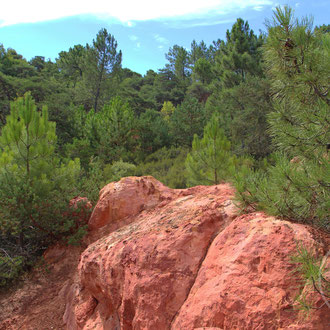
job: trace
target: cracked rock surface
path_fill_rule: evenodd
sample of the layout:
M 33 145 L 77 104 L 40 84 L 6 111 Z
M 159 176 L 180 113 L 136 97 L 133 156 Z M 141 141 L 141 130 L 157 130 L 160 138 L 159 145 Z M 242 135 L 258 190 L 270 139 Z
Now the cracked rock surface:
M 290 256 L 296 252 L 296 245 L 298 241 L 311 249 L 319 256 L 324 256 L 329 249 L 330 235 L 319 233 L 310 227 L 274 218 L 261 213 L 239 214 L 232 200 L 234 192 L 230 185 L 202 186 L 179 190 L 170 189 L 151 177 L 129 177 L 103 187 L 89 222 L 89 232 L 80 248 L 54 246 L 47 251 L 45 258 L 49 265 L 50 274 L 41 276 L 36 274 L 17 291 L 0 298 L 0 302 L 4 307 L 0 316 L 0 329 L 56 329 L 145 330 L 280 329 L 329 329 L 330 313 L 320 296 L 312 292 L 307 292 L 317 309 L 312 311 L 308 320 L 293 308 L 295 298 L 302 286 L 294 274 Z
M 183 190 L 171 190 L 150 177 L 137 178 L 131 177 L 105 187 L 98 204 L 90 221 L 93 225 L 99 223 L 97 231 L 100 238 L 90 245 L 82 254 L 78 270 L 80 279 L 67 305 L 66 320 L 68 329 L 196 329 L 200 328 L 239 329 L 276 329 L 280 328 L 315 329 L 327 329 L 327 307 L 316 311 L 308 321 L 298 319 L 298 313 L 291 307 L 298 290 L 296 279 L 292 274 L 293 267 L 289 256 L 295 252 L 296 242 L 300 241 L 311 247 L 318 245 L 306 226 L 283 221 L 258 213 L 239 216 L 231 199 L 234 192 L 228 183 L 210 187 L 199 186 Z M 116 208 L 114 200 L 122 206 L 122 210 L 110 211 Z M 115 224 L 118 230 L 110 232 Z
M 227 184 L 210 187 L 196 187 L 185 190 L 170 190 L 156 182 L 153 178 L 130 178 L 129 189 L 133 189 L 135 183 L 137 192 L 144 188 L 150 190 L 150 182 L 157 188 L 151 188 L 151 195 L 157 195 L 158 204 L 141 211 L 125 218 L 125 223 L 130 223 L 90 244 L 81 256 L 79 267 L 80 284 L 75 296 L 68 305 L 67 316 L 68 328 L 72 328 L 137 329 L 169 329 L 180 308 L 187 298 L 210 245 L 217 234 L 227 226 L 235 216 L 234 208 L 230 199 L 233 194 L 232 188 Z M 140 194 L 129 194 L 132 200 L 126 204 L 138 205 L 140 196 L 144 199 L 145 193 Z M 110 204 L 101 198 L 100 203 L 105 213 L 109 214 L 106 204 Z M 101 221 L 104 227 L 113 225 L 110 212 L 110 219 Z M 106 195 L 108 199 L 118 199 L 113 186 L 113 192 Z M 92 216 L 90 223 L 98 223 Z M 87 316 L 83 316 L 81 310 L 86 310 Z M 120 218 L 116 216 L 115 222 L 121 222 Z M 129 213 L 122 210 L 123 215 Z M 97 212 L 99 217 L 102 212 Z

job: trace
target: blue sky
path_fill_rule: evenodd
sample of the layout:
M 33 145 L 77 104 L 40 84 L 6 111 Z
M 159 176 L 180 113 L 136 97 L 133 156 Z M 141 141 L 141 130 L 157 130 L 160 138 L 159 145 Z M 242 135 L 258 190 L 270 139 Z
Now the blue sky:
M 143 74 L 149 69 L 157 70 L 164 67 L 166 62 L 165 55 L 169 48 L 175 44 L 189 48 L 192 40 L 200 41 L 204 40 L 207 45 L 218 39 L 224 39 L 226 30 L 230 28 L 239 16 L 249 22 L 250 26 L 254 31 L 265 30 L 264 22 L 266 18 L 272 18 L 272 11 L 276 5 L 288 4 L 294 8 L 297 17 L 309 15 L 314 16 L 314 25 L 329 24 L 330 0 L 289 0 L 283 1 L 259 0 L 169 0 L 160 2 L 148 0 L 92 0 L 58 0 L 51 5 L 43 0 L 15 0 L 1 5 L 0 18 L 0 42 L 7 48 L 13 48 L 28 60 L 37 55 L 55 60 L 61 50 L 67 50 L 74 45 L 90 43 L 101 28 L 106 28 L 117 40 L 119 49 L 123 51 L 123 66 Z

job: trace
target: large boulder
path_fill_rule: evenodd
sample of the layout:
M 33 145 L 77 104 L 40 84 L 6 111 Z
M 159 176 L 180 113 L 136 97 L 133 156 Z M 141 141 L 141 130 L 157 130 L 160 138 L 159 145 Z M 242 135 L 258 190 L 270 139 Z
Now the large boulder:
M 107 185 L 100 191 L 99 200 L 93 211 L 88 224 L 90 235 L 86 238 L 89 244 L 97 239 L 126 225 L 135 220 L 134 216 L 145 210 L 151 209 L 161 203 L 165 203 L 179 194 L 180 190 L 174 190 L 165 186 L 157 180 L 150 176 L 143 177 L 126 177 L 117 182 L 112 182 Z
M 0 302 L 3 306 L 0 316 L 0 329 L 67 329 L 71 330 L 86 329 L 112 330 L 119 329 L 158 329 L 187 330 L 256 329 L 329 329 L 329 309 L 320 294 L 303 285 L 294 273 L 295 266 L 290 262 L 291 255 L 296 253 L 298 244 L 302 244 L 320 256 L 325 256 L 329 248 L 330 236 L 310 227 L 270 217 L 262 213 L 239 215 L 232 199 L 234 191 L 229 184 L 223 184 L 210 187 L 200 186 L 182 190 L 173 190 L 164 186 L 152 177 L 130 177 L 104 187 L 89 224 L 89 231 L 82 247 L 56 245 L 43 254 L 50 273 L 35 269 L 28 280 L 18 289 L 0 296 Z M 295 297 L 302 290 L 318 309 L 312 309 L 309 319 L 294 309 Z M 323 257 L 329 270 L 330 261 Z
M 68 292 L 65 319 L 68 329 L 254 329 L 294 329 L 326 329 L 329 321 L 327 317 L 327 305 L 313 312 L 310 319 L 299 318 L 299 313 L 293 309 L 294 299 L 299 290 L 290 257 L 295 253 L 298 241 L 323 254 L 322 247 L 313 236 L 309 227 L 269 217 L 261 213 L 238 216 L 232 200 L 234 190 L 227 184 L 209 187 L 200 186 L 183 190 L 172 190 L 160 184 L 154 179 L 144 178 L 130 178 L 120 181 L 120 190 L 114 190 L 115 185 L 109 186 L 112 193 L 107 195 L 108 202 L 101 196 L 102 210 L 102 220 L 97 218 L 94 211 L 93 227 L 98 231 L 102 228 L 110 228 L 107 234 L 88 246 L 82 255 L 78 269 L 79 279 Z M 115 201 L 127 211 L 116 209 Z M 316 305 L 321 306 L 321 297 L 317 296 Z M 124 194 L 127 182 L 128 195 Z
M 199 271 L 194 284 L 185 302 L 182 306 L 173 324 L 172 329 L 191 329 L 215 326 L 224 329 L 286 329 L 290 328 L 301 329 L 326 329 L 330 321 L 329 310 L 326 306 L 312 313 L 312 317 L 307 319 L 298 314 L 294 309 L 295 298 L 299 292 L 299 278 L 293 274 L 294 266 L 290 261 L 291 256 L 297 254 L 297 242 L 301 243 L 310 250 L 320 247 L 323 254 L 322 247 L 316 243 L 308 228 L 302 225 L 276 219 L 260 213 L 254 213 L 236 218 L 230 225 L 215 238 Z M 320 306 L 325 304 L 320 295 L 315 295 L 315 305 Z
M 229 224 L 235 216 L 235 208 L 230 200 L 233 195 L 233 189 L 227 184 L 210 187 L 196 187 L 180 191 L 167 191 L 168 198 L 165 203 L 160 202 L 137 213 L 137 207 L 132 211 L 133 215 L 129 217 L 128 212 L 124 213 L 129 224 L 91 244 L 82 255 L 79 267 L 80 282 L 78 287 L 72 287 L 76 295 L 70 296 L 65 317 L 70 329 L 88 329 L 92 327 L 99 329 L 168 329 L 177 313 L 187 297 L 211 243 L 218 233 Z M 136 200 L 145 199 L 134 193 L 130 195 L 131 205 L 137 205 Z M 110 221 L 117 222 L 118 216 L 113 219 L 110 211 Z M 131 191 L 131 182 L 129 179 L 129 191 Z M 102 225 L 108 221 L 104 218 Z

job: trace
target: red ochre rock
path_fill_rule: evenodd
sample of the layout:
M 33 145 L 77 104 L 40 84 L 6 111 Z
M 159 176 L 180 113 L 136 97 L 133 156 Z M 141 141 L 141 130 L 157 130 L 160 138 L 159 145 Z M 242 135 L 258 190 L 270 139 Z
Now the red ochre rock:
M 236 215 L 235 208 L 230 200 L 233 195 L 233 189 L 227 184 L 210 187 L 200 186 L 184 190 L 173 190 L 165 187 L 152 178 L 127 178 L 119 182 L 120 191 L 115 190 L 115 196 L 106 194 L 112 205 L 114 199 L 124 207 L 123 213 L 110 211 L 104 193 L 115 189 L 115 185 L 109 185 L 101 192 L 100 199 L 103 212 L 98 211 L 102 220 L 97 219 L 94 210 L 90 223 L 108 226 L 120 219 L 126 218 L 126 223 L 130 223 L 90 244 L 81 256 L 79 268 L 80 284 L 79 294 L 75 299 L 76 305 L 68 304 L 68 309 L 77 310 L 91 295 L 98 303 L 90 319 L 94 319 L 102 329 L 115 329 L 120 327 L 124 329 L 167 329 L 187 296 L 210 244 L 219 232 L 229 224 Z M 90 321 L 83 324 L 77 320 L 76 326 L 88 329 L 91 325 Z M 131 200 L 125 200 L 126 196 L 124 186 L 128 182 L 128 195 Z M 133 205 L 133 210 L 129 216 L 129 205 Z M 136 191 L 142 191 L 141 197 Z M 151 200 L 148 204 L 148 195 Z M 67 311 L 67 315 L 73 315 Z M 72 317 L 70 323 L 72 328 Z
M 305 226 L 268 217 L 263 214 L 254 213 L 237 218 L 215 238 L 199 271 L 195 281 L 185 302 L 182 306 L 172 325 L 172 329 L 192 329 L 199 328 L 204 329 L 211 326 L 215 326 L 224 329 L 326 329 L 330 321 L 328 308 L 326 307 L 313 313 L 310 319 L 298 318 L 298 312 L 293 310 L 294 299 L 298 293 L 298 278 L 292 274 L 294 267 L 290 261 L 290 256 L 296 254 L 297 242 L 302 242 L 307 247 L 311 247 L 316 243 Z M 317 296 L 318 306 L 322 305 L 322 298 Z
M 301 318 L 298 312 L 293 310 L 294 299 L 298 292 L 297 279 L 293 274 L 293 267 L 289 257 L 296 252 L 297 241 L 301 241 L 304 245 L 312 247 L 317 245 L 307 226 L 279 220 L 259 212 L 237 217 L 237 211 L 232 201 L 233 190 L 228 183 L 210 187 L 200 186 L 183 190 L 168 189 L 151 177 L 137 178 L 122 179 L 119 183 L 109 185 L 101 191 L 99 211 L 93 213 L 90 223 L 91 230 L 108 229 L 108 233 L 88 246 L 81 256 L 78 273 L 80 281 L 75 288 L 75 297 L 67 306 L 67 315 L 71 315 L 68 328 L 73 329 L 272 329 L 327 329 L 327 306 L 315 311 L 310 319 Z M 88 317 L 81 315 L 85 309 Z M 122 205 L 122 210 L 115 205 Z
M 312 310 L 308 319 L 293 308 L 294 299 L 300 290 L 300 283 L 290 259 L 296 252 L 298 242 L 311 249 L 320 256 L 325 255 L 329 248 L 330 237 L 307 226 L 277 219 L 261 213 L 252 213 L 239 216 L 232 199 L 234 191 L 230 185 L 202 186 L 179 190 L 170 189 L 151 177 L 129 177 L 103 187 L 99 200 L 89 221 L 89 231 L 84 243 L 87 248 L 80 254 L 79 248 L 56 246 L 45 252 L 45 258 L 52 270 L 48 278 L 39 278 L 5 300 L 0 300 L 4 308 L 0 317 L 0 329 L 100 329 L 109 330 L 122 329 L 170 330 L 270 329 L 329 329 L 329 308 L 318 294 L 305 290 L 319 309 Z M 31 292 L 32 284 L 34 293 L 32 299 L 25 299 Z M 27 302 L 19 307 L 19 301 Z
M 114 225 L 121 220 L 129 216 L 134 216 L 143 210 L 152 208 L 166 198 L 170 198 L 172 189 L 167 187 L 152 177 L 126 177 L 117 182 L 112 182 L 105 186 L 100 192 L 99 200 L 95 208 L 89 221 L 89 229 L 92 230 L 100 228 L 108 224 Z

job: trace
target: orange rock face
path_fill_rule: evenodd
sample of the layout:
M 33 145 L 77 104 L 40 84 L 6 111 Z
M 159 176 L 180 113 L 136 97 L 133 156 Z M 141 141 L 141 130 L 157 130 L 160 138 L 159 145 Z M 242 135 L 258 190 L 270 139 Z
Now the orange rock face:
M 76 330 L 87 329 L 108 330 L 123 329 L 170 330 L 271 329 L 328 329 L 330 321 L 328 308 L 319 295 L 312 292 L 308 293 L 319 309 L 312 310 L 310 318 L 306 319 L 300 313 L 293 309 L 294 299 L 300 290 L 298 278 L 293 273 L 294 266 L 290 261 L 290 256 L 296 253 L 297 240 L 321 255 L 325 255 L 328 249 L 329 235 L 319 233 L 309 227 L 269 217 L 262 213 L 239 215 L 232 199 L 234 192 L 229 184 L 208 187 L 200 186 L 182 190 L 169 189 L 151 177 L 130 177 L 102 188 L 99 201 L 94 210 L 88 224 L 89 232 L 84 241 L 86 248 L 78 260 L 80 250 L 76 248 L 75 253 L 70 253 L 71 248 L 56 246 L 45 253 L 45 258 L 52 268 L 52 281 L 46 280 L 35 291 L 36 303 L 26 304 L 26 316 L 19 312 L 14 318 L 7 315 L 17 309 L 5 307 L 6 315 L 0 318 L 0 329 L 63 329 Z M 44 295 L 43 291 L 53 293 Z M 6 306 L 0 296 L 0 302 Z
M 167 187 L 152 177 L 128 177 L 116 182 L 109 183 L 101 190 L 99 200 L 93 211 L 88 225 L 90 234 L 87 238 L 87 242 L 90 243 L 95 240 L 130 223 L 135 220 L 134 216 L 145 210 L 152 209 L 161 202 L 165 203 L 169 201 L 181 191 L 179 190 L 174 190 Z
M 292 273 L 293 266 L 290 262 L 290 255 L 296 252 L 296 241 L 302 241 L 306 246 L 317 246 L 307 227 L 266 216 L 260 213 L 236 217 L 236 209 L 232 202 L 233 189 L 227 184 L 210 187 L 200 186 L 184 190 L 170 190 L 151 177 L 137 178 L 132 177 L 108 185 L 101 191 L 99 204 L 95 209 L 89 224 L 90 229 L 98 232 L 93 241 L 82 254 L 79 266 L 79 282 L 74 285 L 68 295 L 65 317 L 67 329 L 258 329 L 294 328 L 299 329 L 327 329 L 327 306 L 315 312 L 310 320 L 300 319 L 291 306 L 298 291 L 297 280 Z
M 296 242 L 299 241 L 310 247 L 314 244 L 313 238 L 304 226 L 268 217 L 262 214 L 251 214 L 236 218 L 228 227 L 219 234 L 213 242 L 199 271 L 195 282 L 185 302 L 182 306 L 173 324 L 173 329 L 191 329 L 214 326 L 224 329 L 276 329 L 283 328 L 287 329 L 295 325 L 299 329 L 326 329 L 327 324 L 330 320 L 326 315 L 327 307 L 314 313 L 312 319 L 299 321 L 297 312 L 292 309 L 294 299 L 298 292 L 297 283 L 297 278 L 292 274 L 293 266 L 289 261 L 289 256 L 296 253 Z M 323 304 L 319 296 L 318 305 Z

